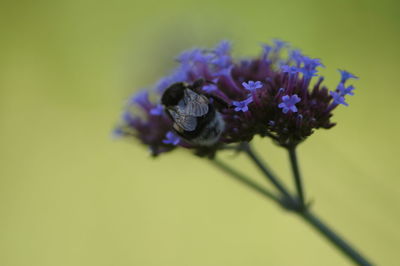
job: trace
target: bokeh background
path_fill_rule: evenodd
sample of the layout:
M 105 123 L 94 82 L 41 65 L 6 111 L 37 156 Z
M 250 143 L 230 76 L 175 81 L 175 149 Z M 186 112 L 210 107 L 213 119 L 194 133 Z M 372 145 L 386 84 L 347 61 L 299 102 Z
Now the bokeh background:
M 307 196 L 314 201 L 313 209 L 378 265 L 398 265 L 400 243 L 399 108 L 400 6 L 396 0 L 280 1 L 191 1 L 183 0 L 153 1 L 37 0 L 33 1 L 1 1 L 0 20 L 0 266 L 181 265 L 202 266 L 239 265 L 351 265 L 348 261 L 306 224 L 238 183 L 204 161 L 180 151 L 152 160 L 145 148 L 134 142 L 111 140 L 110 133 L 128 96 L 137 89 L 150 86 L 174 66 L 173 58 L 182 50 L 194 46 L 210 47 L 222 39 L 232 39 L 237 56 L 258 54 L 260 42 L 276 38 L 287 40 L 312 56 L 322 58 L 327 68 L 323 70 L 329 86 L 334 86 L 340 78 L 336 68 L 344 68 L 358 75 L 356 96 L 349 99 L 350 107 L 340 107 L 333 118 L 339 124 L 330 131 L 318 131 L 299 148 L 301 166 L 305 179 Z M 287 155 L 268 140 L 255 139 L 257 149 L 291 186 Z M 260 175 L 243 157 L 226 154 L 223 158 L 262 183 Z

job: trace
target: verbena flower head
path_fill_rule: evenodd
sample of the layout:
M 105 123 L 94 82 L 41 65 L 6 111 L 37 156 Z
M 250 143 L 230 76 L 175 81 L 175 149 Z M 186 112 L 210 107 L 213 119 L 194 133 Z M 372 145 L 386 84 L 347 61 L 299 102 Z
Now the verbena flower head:
M 343 70 L 339 70 L 341 76 L 336 89 L 330 91 L 327 87 L 322 84 L 324 79 L 319 72 L 319 68 L 324 67 L 320 59 L 311 58 L 294 49 L 284 42 L 275 40 L 273 45 L 264 45 L 260 55 L 254 58 L 235 60 L 231 55 L 231 43 L 224 40 L 213 49 L 194 49 L 186 51 L 177 57 L 178 67 L 169 75 L 161 79 L 155 86 L 153 92 L 154 101 L 149 101 L 149 91 L 142 91 L 135 94 L 127 106 L 120 123 L 115 132 L 120 136 L 136 138 L 149 147 L 152 155 L 156 155 L 181 147 L 194 150 L 197 155 L 212 155 L 225 144 L 238 143 L 251 140 L 255 135 L 272 138 L 278 145 L 285 147 L 293 147 L 300 143 L 313 133 L 315 129 L 323 128 L 328 129 L 335 125 L 331 120 L 333 110 L 340 104 L 347 106 L 346 97 L 354 95 L 354 86 L 345 84 L 351 79 L 358 79 L 355 75 Z M 173 123 L 160 104 L 160 99 L 164 91 L 171 85 L 177 82 L 184 82 L 192 84 L 200 79 L 206 81 L 200 89 L 211 101 L 215 98 L 225 103 L 223 107 L 217 108 L 225 123 L 225 130 L 217 143 L 211 147 L 196 147 L 173 133 Z

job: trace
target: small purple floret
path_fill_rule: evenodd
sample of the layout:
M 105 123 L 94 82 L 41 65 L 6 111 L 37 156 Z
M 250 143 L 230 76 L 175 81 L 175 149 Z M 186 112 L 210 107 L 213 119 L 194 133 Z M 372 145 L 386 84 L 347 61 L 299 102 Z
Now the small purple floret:
M 274 49 L 277 53 L 278 52 L 283 48 L 289 45 L 288 44 L 288 43 L 279 39 L 273 39 L 273 42 L 275 46 Z
M 149 95 L 148 91 L 145 90 L 137 92 L 131 99 L 130 102 L 132 104 L 136 104 L 140 106 L 144 106 L 148 104 L 146 103 L 149 103 L 149 98 L 148 100 Z
M 247 82 L 243 82 L 242 84 L 245 89 L 249 91 L 255 91 L 257 89 L 262 88 L 263 85 L 262 84 L 260 81 L 255 81 L 255 82 L 250 80 L 246 83 Z
M 112 131 L 111 136 L 112 139 L 117 139 L 123 137 L 125 135 L 123 130 L 120 128 L 116 128 Z
M 211 93 L 217 90 L 217 86 L 213 84 L 209 84 L 211 85 L 207 85 L 203 86 L 202 90 L 207 93 Z
M 230 41 L 224 40 L 217 45 L 214 51 L 215 54 L 218 55 L 226 55 L 230 53 L 232 45 Z
M 271 46 L 267 44 L 262 44 L 263 52 L 263 57 L 266 58 L 268 57 L 272 49 L 272 46 Z
M 134 119 L 134 117 L 130 111 L 125 111 L 121 114 L 123 115 L 121 116 L 123 121 L 127 124 L 133 123 L 132 122 Z
M 220 55 L 222 56 L 218 56 L 211 61 L 211 63 L 219 67 L 223 68 L 227 67 L 231 64 L 231 60 L 230 56 L 226 55 Z
M 303 56 L 302 58 L 304 65 L 304 67 L 305 69 L 314 70 L 318 67 L 324 67 L 324 66 L 321 61 L 321 60 L 317 58 L 313 59 L 307 56 Z
M 186 51 L 185 51 L 178 56 L 177 61 L 187 66 L 191 64 L 202 63 L 207 63 L 210 59 L 211 58 L 210 55 L 205 54 L 202 50 L 198 49 L 194 49 Z
M 248 110 L 248 104 L 250 104 L 253 100 L 253 98 L 251 96 L 245 100 L 241 101 L 233 101 L 232 103 L 235 107 L 235 109 L 233 109 L 237 112 L 241 111 L 243 112 L 247 112 Z
M 348 103 L 345 102 L 345 99 L 343 95 L 339 93 L 332 91 L 330 91 L 330 94 L 333 98 L 333 103 L 338 105 L 341 104 L 345 106 L 348 106 Z
M 300 71 L 299 70 L 296 66 L 283 65 L 282 67 L 281 65 L 282 72 L 285 73 L 291 74 L 295 74 Z
M 299 65 L 301 64 L 303 59 L 303 55 L 300 50 L 292 50 L 291 52 L 290 50 L 289 58 L 294 61 L 297 65 L 297 66 L 301 66 Z
M 175 146 L 179 144 L 180 140 L 180 138 L 171 131 L 168 131 L 166 134 L 166 138 L 162 141 L 164 144 L 168 144 L 173 145 Z
M 348 95 L 354 95 L 354 94 L 353 90 L 355 89 L 352 85 L 347 87 L 346 88 L 343 82 L 340 82 L 338 86 L 337 87 L 336 91 L 331 91 L 330 94 L 331 95 L 333 99 L 333 103 L 337 105 L 341 104 L 347 106 L 348 106 L 348 103 L 345 102 L 345 96 Z
M 282 108 L 282 112 L 286 114 L 287 113 L 290 111 L 295 112 L 299 111 L 295 105 L 295 104 L 301 101 L 301 99 L 297 94 L 291 95 L 293 96 L 286 95 L 282 97 L 282 102 L 277 106 L 280 108 Z
M 345 83 L 347 80 L 352 78 L 354 79 L 358 79 L 358 77 L 354 75 L 347 71 L 343 70 L 339 70 L 341 69 L 337 70 L 341 73 L 341 83 Z
M 158 103 L 155 107 L 150 110 L 150 114 L 155 116 L 159 116 L 163 114 L 164 110 L 163 106 L 159 104 Z
M 306 79 L 311 79 L 311 78 L 319 75 L 316 74 L 318 71 L 314 69 L 301 68 L 303 69 L 300 69 L 301 73 L 303 74 Z
M 340 83 L 337 88 L 338 91 L 342 96 L 349 95 L 353 96 L 354 94 L 353 89 L 354 91 L 355 87 L 351 85 L 346 88 L 344 84 L 342 83 Z

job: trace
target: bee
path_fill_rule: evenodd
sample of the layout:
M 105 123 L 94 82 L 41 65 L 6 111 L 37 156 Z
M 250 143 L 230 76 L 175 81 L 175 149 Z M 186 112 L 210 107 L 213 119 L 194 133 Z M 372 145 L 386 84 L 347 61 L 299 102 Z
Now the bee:
M 199 87 L 204 84 L 204 80 L 199 80 L 190 85 L 183 82 L 174 83 L 166 89 L 161 99 L 161 102 L 164 106 L 166 112 L 173 121 L 173 128 L 175 132 L 189 143 L 198 146 L 212 146 L 217 143 L 225 128 L 225 123 L 221 115 L 216 109 L 214 102 L 220 100 L 200 92 Z

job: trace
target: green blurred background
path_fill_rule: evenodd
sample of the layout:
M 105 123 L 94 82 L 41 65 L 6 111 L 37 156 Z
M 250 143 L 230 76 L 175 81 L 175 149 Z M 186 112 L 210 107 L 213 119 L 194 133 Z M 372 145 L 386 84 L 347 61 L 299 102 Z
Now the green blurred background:
M 0 266 L 127 265 L 215 266 L 228 265 L 351 265 L 348 261 L 302 221 L 234 181 L 206 162 L 179 151 L 153 160 L 145 148 L 133 142 L 112 141 L 110 133 L 128 96 L 137 89 L 151 85 L 174 66 L 173 59 L 181 50 L 194 46 L 210 46 L 225 38 L 233 40 L 235 52 L 238 56 L 258 54 L 260 42 L 276 37 L 289 41 L 307 54 L 324 59 L 327 85 L 334 86 L 340 78 L 336 68 L 344 68 L 358 75 L 356 96 L 349 99 L 350 107 L 337 109 L 334 118 L 338 125 L 330 131 L 319 131 L 299 148 L 301 166 L 305 179 L 307 196 L 314 201 L 313 209 L 358 248 L 379 265 L 398 265 L 400 244 L 399 113 L 399 60 L 400 32 L 399 5 L 397 1 L 310 1 L 186 1 L 182 0 L 152 1 L 37 0 L 33 1 L 2 1 L 0 9 L 0 126 Z M 267 140 L 257 139 L 257 148 L 276 170 L 291 184 L 286 154 Z M 260 174 L 241 156 L 235 157 L 228 154 L 224 158 L 261 182 Z

